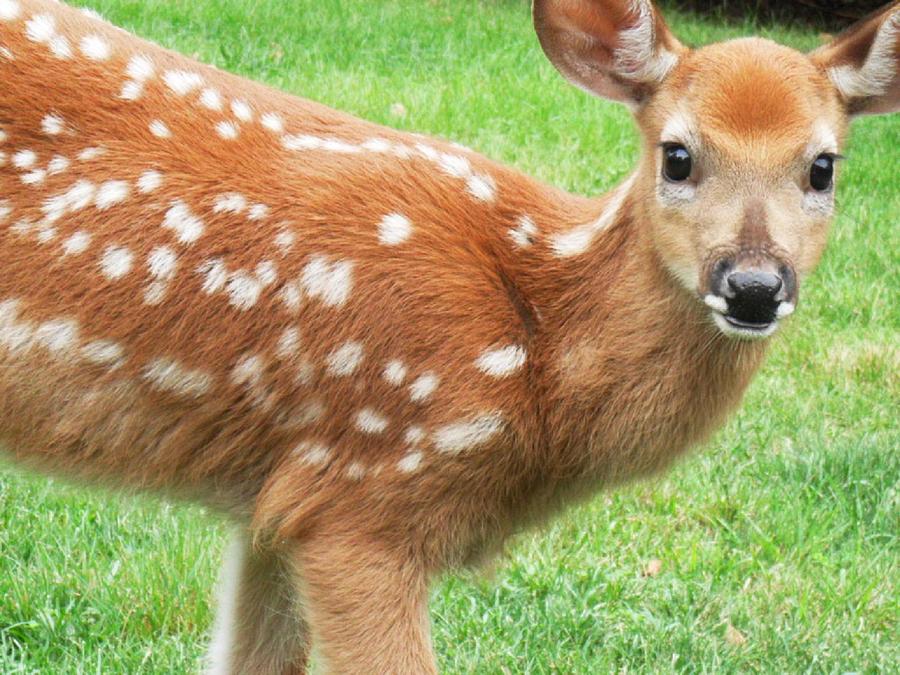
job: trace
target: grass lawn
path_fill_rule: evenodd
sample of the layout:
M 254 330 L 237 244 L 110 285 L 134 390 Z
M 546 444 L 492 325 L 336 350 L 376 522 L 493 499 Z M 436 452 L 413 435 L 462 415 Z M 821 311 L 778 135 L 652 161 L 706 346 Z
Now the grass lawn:
M 739 415 L 705 447 L 664 477 L 596 498 L 541 532 L 518 537 L 491 579 L 448 579 L 434 589 L 432 607 L 436 648 L 445 673 L 768 672 L 897 672 L 900 668 L 900 278 L 900 116 L 856 121 L 839 185 L 840 211 L 822 267 L 804 286 L 801 309 L 782 334 Z M 639 151 L 634 126 L 624 108 L 589 97 L 564 83 L 540 53 L 524 0 L 290 0 L 92 0 L 90 4 L 120 26 L 207 62 L 379 122 L 452 138 L 550 182 L 584 193 L 600 193 L 629 172 Z M 201 510 L 77 489 L 6 468 L 0 475 L 0 673 L 176 673 L 195 672 L 212 616 L 209 599 L 226 531 L 224 523 Z M 816 30 L 737 24 L 670 11 L 667 16 L 677 34 L 692 45 L 755 32 L 806 50 L 818 44 Z

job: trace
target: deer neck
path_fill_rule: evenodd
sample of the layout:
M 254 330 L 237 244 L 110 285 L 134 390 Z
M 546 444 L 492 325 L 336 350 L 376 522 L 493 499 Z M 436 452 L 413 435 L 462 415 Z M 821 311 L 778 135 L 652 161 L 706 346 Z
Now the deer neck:
M 664 266 L 652 245 L 651 230 L 629 182 L 616 190 L 592 202 L 588 220 L 579 212 L 577 221 L 562 222 L 548 237 L 549 245 L 526 267 L 535 273 L 525 282 L 526 292 L 540 318 L 535 337 L 544 390 L 540 392 L 542 413 L 549 447 L 569 455 L 560 465 L 591 476 L 615 480 L 663 468 L 680 451 L 702 440 L 736 406 L 765 352 L 765 343 L 738 341 L 720 334 L 700 301 L 682 286 Z M 575 238 L 585 222 L 603 226 L 592 234 L 584 252 L 560 257 L 560 242 L 580 245 Z

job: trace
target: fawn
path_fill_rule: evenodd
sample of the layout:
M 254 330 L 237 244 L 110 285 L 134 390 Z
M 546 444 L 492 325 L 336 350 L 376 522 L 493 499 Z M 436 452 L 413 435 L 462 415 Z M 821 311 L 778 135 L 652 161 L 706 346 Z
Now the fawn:
M 475 564 L 496 551 L 507 536 L 594 490 L 663 468 L 710 433 L 736 405 L 764 355 L 768 338 L 797 305 L 799 284 L 821 256 L 834 204 L 834 165 L 851 116 L 898 110 L 899 3 L 893 3 L 808 56 L 759 38 L 690 49 L 678 42 L 649 0 L 534 0 L 533 17 L 540 44 L 560 73 L 588 92 L 629 105 L 640 127 L 645 147 L 636 172 L 606 196 L 591 200 L 551 188 L 454 144 L 387 129 L 196 63 L 52 0 L 0 0 L 0 436 L 7 454 L 24 465 L 82 480 L 161 492 L 205 503 L 231 516 L 239 529 L 225 562 L 220 613 L 208 661 L 212 673 L 306 673 L 312 647 L 322 668 L 335 673 L 435 673 L 426 603 L 428 582 L 443 571 Z

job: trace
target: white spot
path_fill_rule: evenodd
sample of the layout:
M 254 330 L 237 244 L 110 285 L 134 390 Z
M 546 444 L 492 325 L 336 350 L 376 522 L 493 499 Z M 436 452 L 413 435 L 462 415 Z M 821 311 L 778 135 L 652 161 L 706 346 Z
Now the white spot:
M 40 43 L 48 43 L 56 33 L 55 20 L 52 15 L 44 14 L 36 15 L 26 22 L 26 35 L 30 41 Z
M 37 238 L 38 243 L 43 244 L 47 243 L 55 238 L 57 234 L 57 231 L 55 227 L 45 226 L 40 229 L 38 233 Z
M 347 477 L 352 480 L 358 481 L 365 477 L 366 469 L 364 465 L 358 462 L 354 462 L 347 466 L 345 473 Z
M 290 327 L 285 330 L 280 337 L 277 343 L 275 352 L 278 357 L 285 360 L 295 356 L 299 351 L 300 336 L 298 328 Z
M 84 36 L 80 43 L 80 48 L 83 54 L 90 59 L 97 61 L 102 61 L 108 59 L 111 53 L 111 49 L 108 43 L 101 37 L 95 34 Z
M 217 123 L 215 128 L 219 136 L 227 140 L 232 140 L 237 138 L 239 134 L 239 130 L 236 124 L 230 121 L 222 121 Z
M 424 157 L 432 161 L 437 161 L 439 157 L 438 151 L 431 147 L 427 145 L 421 143 L 417 143 L 414 147 L 417 152 Z
M 791 315 L 795 310 L 795 305 L 790 302 L 781 302 L 778 307 L 776 311 L 776 315 L 778 319 L 784 318 Z
M 97 11 L 93 9 L 89 8 L 81 8 L 80 10 L 83 15 L 92 19 L 100 21 L 105 21 L 102 15 Z
M 22 236 L 29 234 L 34 229 L 34 223 L 30 220 L 26 218 L 23 218 L 16 221 L 10 228 L 10 229 L 14 234 Z
M 438 376 L 433 373 L 425 373 L 412 382 L 409 387 L 410 397 L 413 402 L 422 402 L 427 400 L 438 387 L 440 380 Z
M 327 138 L 322 141 L 321 147 L 325 150 L 342 154 L 351 154 L 359 152 L 360 148 L 357 146 L 339 139 L 331 139 Z
M 81 354 L 84 359 L 94 364 L 106 366 L 113 370 L 121 366 L 124 362 L 124 351 L 122 347 L 113 341 L 105 340 L 99 340 L 88 343 L 81 348 Z
M 152 192 L 159 188 L 163 181 L 163 176 L 159 171 L 149 170 L 142 173 L 138 179 L 137 184 L 138 191 L 145 194 Z
M 217 213 L 224 212 L 239 214 L 246 208 L 247 204 L 245 197 L 238 193 L 232 192 L 220 195 L 214 202 L 213 211 Z
M 304 441 L 294 448 L 293 453 L 300 458 L 301 461 L 309 465 L 316 466 L 324 466 L 330 458 L 331 450 L 323 444 L 308 441 Z
M 202 220 L 191 212 L 187 204 L 179 199 L 172 202 L 164 218 L 162 225 L 165 228 L 173 230 L 181 243 L 190 244 L 196 241 L 203 234 L 205 226 Z
M 290 312 L 296 312 L 301 308 L 303 294 L 298 281 L 286 281 L 279 294 L 281 301 Z
M 302 283 L 306 291 L 310 296 L 318 298 L 327 306 L 340 306 L 346 302 L 352 289 L 353 275 L 353 263 L 349 261 L 330 262 L 323 256 L 314 256 L 305 267 L 302 274 Z
M 269 207 L 264 204 L 256 203 L 249 207 L 247 218 L 251 221 L 258 221 L 264 219 L 268 215 Z
M 473 175 L 467 181 L 467 187 L 469 191 L 473 196 L 482 201 L 490 201 L 494 199 L 495 193 L 495 188 L 493 180 L 490 177 L 482 175 Z
M 599 217 L 595 221 L 580 225 L 566 232 L 552 236 L 551 247 L 557 257 L 570 257 L 586 252 L 597 234 L 612 225 L 635 179 L 633 174 L 610 194 Z
M 282 145 L 288 150 L 307 150 L 316 149 L 322 147 L 323 142 L 320 138 L 308 135 L 286 135 L 282 137 Z
M 52 320 L 39 325 L 35 331 L 34 336 L 35 341 L 45 347 L 50 351 L 59 353 L 67 351 L 73 347 L 77 341 L 78 337 L 78 326 L 76 322 L 72 320 Z
M 198 273 L 204 276 L 203 291 L 208 294 L 212 294 L 217 292 L 224 288 L 228 280 L 228 274 L 227 269 L 224 263 L 221 259 L 216 258 L 207 261 L 198 268 Z
M 114 205 L 122 202 L 127 198 L 129 190 L 128 184 L 124 181 L 116 180 L 108 181 L 100 185 L 97 191 L 95 199 L 95 203 L 98 209 L 103 210 L 107 209 Z
M 18 300 L 9 300 L 0 303 L 0 343 L 13 351 L 26 350 L 31 347 L 33 336 L 33 324 L 18 321 Z
M 89 181 L 82 179 L 73 184 L 64 195 L 67 207 L 71 211 L 77 211 L 87 207 L 93 201 L 96 190 L 96 186 Z
M 48 135 L 60 135 L 64 130 L 65 124 L 63 118 L 59 115 L 54 113 L 50 113 L 43 118 L 41 124 L 43 132 Z
M 445 453 L 454 454 L 484 444 L 496 435 L 503 427 L 502 417 L 497 412 L 446 425 L 436 430 L 432 435 L 435 446 L 438 451 Z
M 172 70 L 164 73 L 162 78 L 166 85 L 175 93 L 180 96 L 184 96 L 202 86 L 203 80 L 199 74 L 192 72 L 180 70 Z
M 5 131 L 1 129 L 0 130 L 0 143 L 5 143 L 8 137 Z
M 279 115 L 270 112 L 262 115 L 261 122 L 264 127 L 276 133 L 282 133 L 284 129 L 284 121 Z
M 255 305 L 259 298 L 263 288 L 263 286 L 258 279 L 244 272 L 237 272 L 230 277 L 226 286 L 226 289 L 230 297 L 229 301 L 232 306 L 242 311 L 248 310 Z
M 36 169 L 21 176 L 21 180 L 24 184 L 31 185 L 35 185 L 43 182 L 46 177 L 46 171 L 42 169 Z
M 155 136 L 161 138 L 171 138 L 172 133 L 168 126 L 161 120 L 155 119 L 150 123 L 149 128 L 150 132 Z
M 77 231 L 69 237 L 62 243 L 63 255 L 76 255 L 84 252 L 89 247 L 91 238 L 89 233 L 82 231 Z
M 55 175 L 63 172 L 70 166 L 70 162 L 66 157 L 59 155 L 55 155 L 48 164 L 47 170 L 49 175 Z
M 275 238 L 275 244 L 280 250 L 282 254 L 287 254 L 293 246 L 296 240 L 296 236 L 291 230 L 282 230 Z
M 405 456 L 405 457 L 398 461 L 397 466 L 398 470 L 404 473 L 412 473 L 418 470 L 421 465 L 423 457 L 422 452 L 412 452 Z
M 128 80 L 123 85 L 119 97 L 124 100 L 131 100 L 129 101 L 137 100 L 142 95 L 144 86 L 142 82 L 132 80 Z
M 222 99 L 220 94 L 216 89 L 210 88 L 206 88 L 201 92 L 200 101 L 201 105 L 211 110 L 218 111 L 222 109 Z
M 538 232 L 537 227 L 529 216 L 524 215 L 519 217 L 516 228 L 511 228 L 508 233 L 515 245 L 520 248 L 526 248 L 530 246 Z
M 379 240 L 382 244 L 389 245 L 396 245 L 405 241 L 410 237 L 412 230 L 412 225 L 409 219 L 398 212 L 384 216 L 378 228 L 379 232 Z
M 177 255 L 172 248 L 165 246 L 157 246 L 152 250 L 148 256 L 147 263 L 150 275 L 161 280 L 169 280 L 174 276 L 177 266 Z
M 100 265 L 104 276 L 111 280 L 117 280 L 126 275 L 131 270 L 133 263 L 133 255 L 127 248 L 116 246 L 110 246 L 104 251 Z
M 138 55 L 131 58 L 126 68 L 126 73 L 128 77 L 139 82 L 143 82 L 151 78 L 154 74 L 155 69 L 152 61 L 146 56 L 142 55 Z
M 714 310 L 723 314 L 727 313 L 728 309 L 727 302 L 724 297 L 712 294 L 707 294 L 704 298 L 704 302 L 706 305 Z
M 143 376 L 151 385 L 160 390 L 172 392 L 180 395 L 197 397 L 206 393 L 212 385 L 212 377 L 208 374 L 201 371 L 186 368 L 170 358 L 158 358 L 151 361 L 143 370 Z
M 371 138 L 362 143 L 361 147 L 369 151 L 379 153 L 384 153 L 389 151 L 391 147 L 391 143 L 382 138 Z
M 101 147 L 90 147 L 81 151 L 78 155 L 78 159 L 82 161 L 88 161 L 94 159 L 103 155 L 107 151 Z
M 57 34 L 50 38 L 48 45 L 52 53 L 58 58 L 63 60 L 70 59 L 73 54 L 69 41 L 65 36 Z
M 407 368 L 400 360 L 393 360 L 387 364 L 383 373 L 384 379 L 389 383 L 395 386 L 400 386 L 403 382 L 407 373 Z
M 4 46 L 0 45 L 0 58 L 10 61 L 16 60 L 11 50 Z
M 475 364 L 478 369 L 491 376 L 498 378 L 508 376 L 521 368 L 526 360 L 526 352 L 522 347 L 510 345 L 506 347 L 489 349 L 484 352 L 476 359 Z
M 248 122 L 252 120 L 253 116 L 253 112 L 249 104 L 243 100 L 233 100 L 231 104 L 231 110 L 236 118 L 244 122 Z
M 20 13 L 20 4 L 15 0 L 0 0 L 0 20 L 5 21 L 10 21 L 16 19 Z
M 424 429 L 419 426 L 413 425 L 408 428 L 404 435 L 404 441 L 411 447 L 415 447 L 424 440 L 426 435 Z
M 26 169 L 31 167 L 36 163 L 37 157 L 36 153 L 31 150 L 22 150 L 13 154 L 12 161 L 14 166 L 19 169 Z
M 457 178 L 467 178 L 471 173 L 471 166 L 468 160 L 464 157 L 447 153 L 441 153 L 438 164 L 441 169 L 450 176 Z
M 8 217 L 11 212 L 12 212 L 12 208 L 9 201 L 4 199 L 5 200 L 0 200 L 0 222 L 5 221 Z
M 271 261 L 263 261 L 257 265 L 254 271 L 255 276 L 264 287 L 274 284 L 277 280 L 277 266 Z
M 365 408 L 356 414 L 355 425 L 361 432 L 372 434 L 379 434 L 384 432 L 388 425 L 388 420 L 378 413 L 370 408 Z
M 329 354 L 326 359 L 327 373 L 336 377 L 342 377 L 351 375 L 357 370 L 363 359 L 364 350 L 362 345 L 358 342 L 351 341 L 344 344 Z
M 237 363 L 231 373 L 231 380 L 234 384 L 239 385 L 255 386 L 260 383 L 265 367 L 265 363 L 261 356 L 257 355 L 248 355 L 241 358 Z

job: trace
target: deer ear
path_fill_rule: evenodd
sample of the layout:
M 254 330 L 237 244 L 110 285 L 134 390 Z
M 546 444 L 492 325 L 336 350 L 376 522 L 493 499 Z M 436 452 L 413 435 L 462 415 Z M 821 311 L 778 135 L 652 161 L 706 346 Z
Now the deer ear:
M 825 70 L 844 102 L 849 113 L 855 115 L 888 113 L 900 110 L 900 2 L 892 2 L 889 6 L 861 20 L 836 37 L 832 42 L 814 51 L 810 56 L 815 63 Z
M 634 108 L 639 107 L 674 68 L 685 49 L 673 36 L 650 0 L 533 0 L 533 19 L 540 43 L 546 55 L 560 73 L 577 86 L 598 96 L 626 103 Z

